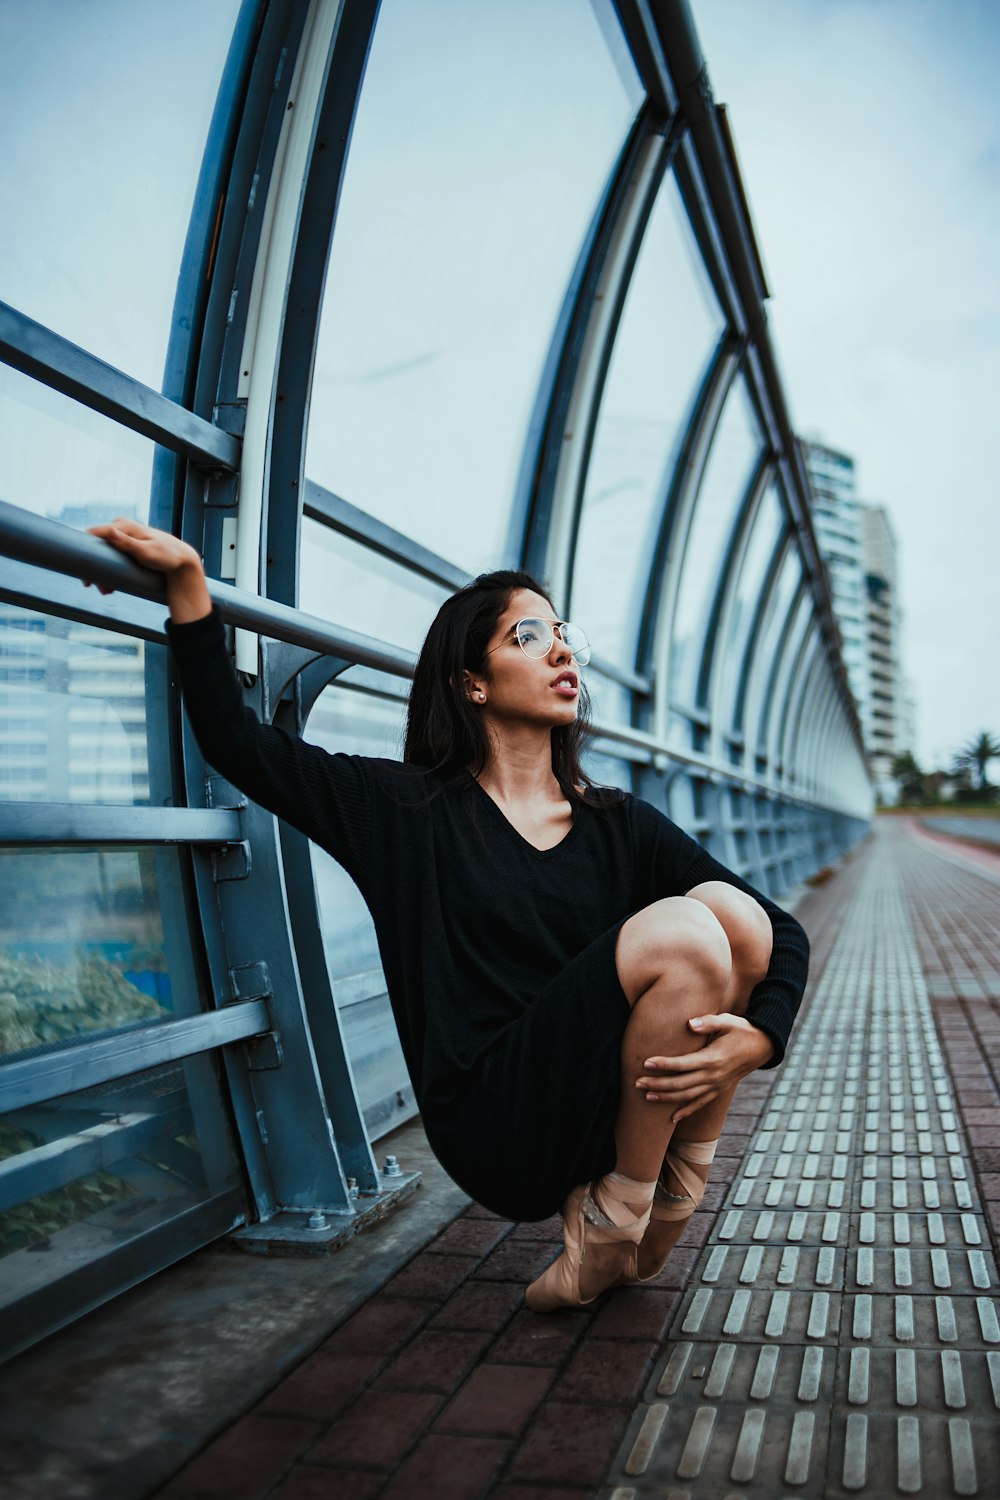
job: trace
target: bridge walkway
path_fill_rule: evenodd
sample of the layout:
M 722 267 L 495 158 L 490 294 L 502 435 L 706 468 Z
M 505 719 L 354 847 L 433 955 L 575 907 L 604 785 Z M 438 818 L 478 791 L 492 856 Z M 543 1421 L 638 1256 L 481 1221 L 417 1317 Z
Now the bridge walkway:
M 406 1128 L 406 1164 L 424 1167 L 423 1188 L 380 1227 L 327 1259 L 302 1263 L 202 1251 L 0 1370 L 0 1492 L 16 1500 L 57 1493 L 65 1500 L 389 1500 L 779 1500 L 783 1498 L 1000 1495 L 1000 856 L 887 816 L 835 875 L 810 888 L 796 908 L 813 941 L 812 985 L 784 1067 L 742 1084 L 705 1199 L 660 1279 L 648 1286 L 614 1292 L 596 1308 L 539 1318 L 522 1307 L 523 1288 L 558 1249 L 559 1223 L 511 1224 L 467 1203 Z

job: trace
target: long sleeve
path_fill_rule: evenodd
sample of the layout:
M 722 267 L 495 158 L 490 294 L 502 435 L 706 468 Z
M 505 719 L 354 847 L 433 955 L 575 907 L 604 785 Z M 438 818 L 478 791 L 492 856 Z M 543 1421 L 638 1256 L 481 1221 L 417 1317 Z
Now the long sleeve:
M 808 976 L 809 945 L 806 933 L 796 919 L 717 860 L 710 853 L 649 804 L 636 800 L 633 807 L 639 857 L 650 873 L 657 896 L 680 895 L 705 881 L 720 881 L 732 885 L 757 901 L 767 914 L 772 926 L 772 952 L 767 976 L 753 989 L 746 1013 L 747 1019 L 766 1033 L 774 1045 L 774 1055 L 765 1067 L 776 1067 L 782 1060 Z
M 185 705 L 199 745 L 207 761 L 250 798 L 293 825 L 330 852 L 360 884 L 367 873 L 372 821 L 372 783 L 363 757 L 331 753 L 272 726 L 261 723 L 244 701 L 227 652 L 224 626 L 217 609 L 203 619 L 180 625 L 167 621 L 167 634 L 179 672 Z

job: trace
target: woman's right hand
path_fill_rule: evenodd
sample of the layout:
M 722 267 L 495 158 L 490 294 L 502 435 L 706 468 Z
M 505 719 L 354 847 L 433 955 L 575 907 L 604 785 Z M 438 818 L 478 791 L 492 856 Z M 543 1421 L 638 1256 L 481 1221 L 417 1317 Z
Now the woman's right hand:
M 200 556 L 192 546 L 171 534 L 129 519 L 119 518 L 112 522 L 89 527 L 90 533 L 106 541 L 140 565 L 164 575 L 170 614 L 175 623 L 186 623 L 203 617 L 211 612 L 212 605 Z M 99 585 L 103 594 L 113 592 L 109 587 Z

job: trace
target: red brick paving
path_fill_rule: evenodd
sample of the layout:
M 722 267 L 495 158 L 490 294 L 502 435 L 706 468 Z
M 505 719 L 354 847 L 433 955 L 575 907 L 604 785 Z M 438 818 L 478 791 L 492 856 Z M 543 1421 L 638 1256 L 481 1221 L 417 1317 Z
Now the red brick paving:
M 158 1500 L 419 1500 L 578 1500 L 595 1495 L 619 1446 L 667 1327 L 777 1075 L 766 1071 L 743 1084 L 700 1212 L 692 1217 L 664 1275 L 651 1286 L 619 1290 L 594 1308 L 538 1318 L 523 1307 L 523 1287 L 550 1259 L 561 1235 L 558 1219 L 517 1226 L 474 1204 L 250 1412 L 176 1476 Z M 929 989 L 994 1239 L 1000 1232 L 1000 890 L 975 861 L 966 868 L 933 855 L 933 841 L 898 826 L 906 896 Z M 814 972 L 824 965 L 854 886 L 849 860 L 842 875 L 809 892 L 797 911 L 811 936 Z
M 369 1384 L 379 1373 L 386 1361 L 386 1355 L 365 1355 L 338 1351 L 326 1345 L 303 1362 L 261 1402 L 258 1411 L 271 1415 L 295 1416 L 321 1422 L 330 1422 L 355 1399 L 358 1390 Z
M 381 1292 L 350 1318 L 324 1345 L 324 1349 L 350 1350 L 365 1353 L 395 1353 L 435 1309 L 435 1304 L 396 1300 L 385 1292 Z
M 590 1488 L 538 1486 L 527 1484 L 512 1484 L 504 1483 L 497 1486 L 492 1493 L 495 1500 L 588 1500 L 592 1493 Z
M 385 1475 L 372 1471 L 353 1471 L 342 1469 L 315 1468 L 296 1466 L 289 1474 L 279 1488 L 271 1493 L 267 1500 L 372 1500 L 384 1489 Z M 235 1500 L 236 1492 L 230 1492 Z
M 251 1413 L 218 1438 L 170 1483 L 170 1495 L 181 1500 L 212 1500 L 221 1495 L 239 1495 L 242 1500 L 262 1500 L 321 1431 L 317 1424 L 293 1418 L 273 1417 Z
M 547 1403 L 524 1441 L 516 1450 L 510 1470 L 511 1477 L 540 1482 L 599 1486 L 613 1456 L 620 1445 L 630 1417 L 629 1406 L 604 1403 L 574 1403 L 552 1399 Z
M 914 924 L 920 958 L 954 1088 L 995 1250 L 1000 1252 L 1000 883 L 989 874 L 1000 871 L 1000 857 L 969 848 L 965 869 L 952 858 L 933 857 L 936 844 L 946 844 L 950 855 L 962 852 L 962 845 L 907 826 L 899 836 L 909 840 L 900 863 L 904 887 Z
M 557 1399 L 592 1401 L 610 1400 L 632 1403 L 638 1402 L 652 1363 L 652 1351 L 647 1339 L 633 1341 L 597 1339 L 576 1350 L 553 1392 Z
M 356 1468 L 371 1467 L 391 1471 L 414 1445 L 443 1405 L 442 1397 L 434 1393 L 394 1392 L 379 1389 L 361 1392 L 347 1412 L 308 1453 L 309 1463 L 340 1464 Z
M 491 1333 L 483 1330 L 425 1330 L 417 1335 L 380 1376 L 377 1382 L 379 1388 L 427 1391 L 449 1396 L 457 1389 L 490 1343 Z
M 592 1314 L 586 1311 L 565 1312 L 558 1317 L 542 1318 L 522 1307 L 516 1314 L 491 1348 L 491 1359 L 513 1363 L 553 1367 L 564 1364 L 568 1353 L 575 1347 L 591 1324 Z
M 551 1371 L 543 1367 L 483 1363 L 473 1373 L 460 1392 L 435 1421 L 435 1430 L 476 1435 L 513 1438 L 519 1436 L 553 1382 Z
M 519 1238 L 511 1236 L 495 1249 L 473 1273 L 475 1280 L 493 1280 L 503 1282 L 515 1282 L 523 1286 L 533 1281 L 552 1259 L 554 1245 L 550 1242 Z
M 433 1326 L 499 1331 L 523 1303 L 523 1284 L 478 1282 L 463 1286 L 453 1295 L 433 1319 Z
M 479 1437 L 457 1437 L 432 1434 L 425 1438 L 401 1467 L 382 1493 L 386 1500 L 478 1500 L 498 1474 L 509 1455 L 511 1444 Z

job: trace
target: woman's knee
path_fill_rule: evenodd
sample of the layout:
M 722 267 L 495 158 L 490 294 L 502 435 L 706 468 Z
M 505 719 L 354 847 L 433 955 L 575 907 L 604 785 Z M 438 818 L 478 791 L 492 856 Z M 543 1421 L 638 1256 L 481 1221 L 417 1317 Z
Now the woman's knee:
M 708 881 L 687 891 L 688 898 L 703 905 L 712 912 L 726 933 L 732 957 L 733 971 L 749 984 L 750 988 L 766 976 L 770 962 L 773 940 L 773 932 L 770 919 L 760 903 L 736 887 L 722 881 Z
M 623 989 L 632 1004 L 656 982 L 673 971 L 689 985 L 692 978 L 700 981 L 699 988 L 724 993 L 731 977 L 733 958 L 725 929 L 708 905 L 685 897 L 664 898 L 638 912 L 623 924 L 617 945 L 616 960 Z

